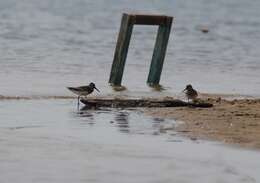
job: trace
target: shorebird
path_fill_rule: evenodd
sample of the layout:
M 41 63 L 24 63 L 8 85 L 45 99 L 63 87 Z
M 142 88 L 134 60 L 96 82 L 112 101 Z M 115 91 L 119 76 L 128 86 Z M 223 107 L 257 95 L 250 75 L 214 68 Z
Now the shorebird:
M 79 105 L 79 100 L 81 96 L 86 96 L 92 93 L 94 90 L 95 89 L 99 92 L 100 92 L 96 87 L 94 83 L 92 81 L 89 85 L 76 87 L 67 87 L 70 91 L 78 95 L 78 107 Z
M 197 98 L 198 94 L 196 90 L 194 89 L 193 88 L 191 84 L 188 84 L 184 90 L 182 91 L 185 92 L 187 99 L 188 97 L 188 103 L 190 98 L 192 101 Z

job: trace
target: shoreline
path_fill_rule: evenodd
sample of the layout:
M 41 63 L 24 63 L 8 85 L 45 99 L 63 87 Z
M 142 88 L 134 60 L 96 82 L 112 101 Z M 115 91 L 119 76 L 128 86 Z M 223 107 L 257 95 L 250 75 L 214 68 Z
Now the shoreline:
M 175 127 L 176 131 L 181 133 L 185 136 L 193 140 L 200 139 L 204 139 L 218 141 L 228 144 L 232 144 L 247 148 L 260 149 L 260 99 L 237 99 L 229 100 L 214 96 L 214 98 L 202 99 L 213 103 L 214 106 L 211 108 L 195 108 L 189 107 L 167 108 L 153 108 L 145 109 L 144 111 L 146 114 L 158 117 L 173 119 L 180 122 L 182 122 Z
M 144 108 L 141 110 L 148 115 L 157 117 L 173 119 L 180 123 L 173 129 L 177 132 L 193 140 L 199 139 L 212 140 L 223 142 L 227 144 L 233 144 L 249 148 L 260 149 L 260 99 L 250 97 L 246 98 L 242 96 L 236 99 L 232 98 L 237 96 L 229 95 L 203 94 L 200 93 L 200 99 L 213 104 L 214 106 L 210 108 L 179 107 Z M 22 97 L 16 96 L 12 97 L 8 97 L 0 95 L 0 101 L 9 100 L 18 100 L 51 99 L 74 99 L 74 96 L 47 96 L 41 97 L 37 96 L 29 97 Z M 222 96 L 226 99 L 221 99 Z

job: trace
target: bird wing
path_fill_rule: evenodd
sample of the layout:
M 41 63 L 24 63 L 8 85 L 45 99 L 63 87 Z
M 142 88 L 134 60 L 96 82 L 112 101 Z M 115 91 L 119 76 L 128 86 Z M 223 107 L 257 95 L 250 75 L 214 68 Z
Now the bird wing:
M 76 88 L 80 91 L 86 91 L 90 90 L 90 88 L 87 84 L 86 86 L 81 86 Z

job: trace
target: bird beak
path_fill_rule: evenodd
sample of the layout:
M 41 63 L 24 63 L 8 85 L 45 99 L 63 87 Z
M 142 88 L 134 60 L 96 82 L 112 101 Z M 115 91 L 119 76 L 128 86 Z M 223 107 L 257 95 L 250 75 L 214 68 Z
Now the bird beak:
M 187 89 L 186 88 L 181 92 L 185 92 Z
M 100 92 L 96 87 L 94 88 L 99 92 Z

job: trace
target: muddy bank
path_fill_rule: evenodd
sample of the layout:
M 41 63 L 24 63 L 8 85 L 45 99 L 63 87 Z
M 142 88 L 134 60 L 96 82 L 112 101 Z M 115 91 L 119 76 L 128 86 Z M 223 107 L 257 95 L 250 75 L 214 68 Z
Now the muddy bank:
M 221 141 L 226 143 L 237 144 L 244 147 L 256 148 L 260 149 L 260 99 L 244 99 L 228 101 L 228 100 L 213 99 L 209 99 L 215 106 L 211 108 L 193 108 L 189 107 L 171 108 L 155 108 L 147 110 L 146 109 L 146 113 L 150 115 L 163 117 L 168 118 L 172 118 L 178 121 L 183 121 L 176 128 L 176 130 L 193 139 L 199 138 L 204 139 L 208 139 Z

